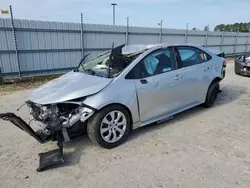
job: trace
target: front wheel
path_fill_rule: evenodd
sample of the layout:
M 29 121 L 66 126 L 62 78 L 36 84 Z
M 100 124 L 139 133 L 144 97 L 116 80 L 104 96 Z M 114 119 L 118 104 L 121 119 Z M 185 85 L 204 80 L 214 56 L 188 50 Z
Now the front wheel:
M 88 122 L 87 129 L 88 135 L 91 140 L 102 147 L 110 149 L 115 147 L 119 145 L 124 142 L 127 138 L 130 132 L 131 128 L 131 119 L 127 110 L 123 107 L 119 105 L 113 105 L 106 107 L 101 110 L 91 117 Z
M 239 75 L 239 71 L 235 68 L 234 71 L 236 75 Z
M 205 103 L 202 105 L 207 108 L 208 108 L 212 107 L 217 98 L 217 96 L 220 91 L 220 87 L 219 82 L 214 82 L 209 86 L 208 90 Z

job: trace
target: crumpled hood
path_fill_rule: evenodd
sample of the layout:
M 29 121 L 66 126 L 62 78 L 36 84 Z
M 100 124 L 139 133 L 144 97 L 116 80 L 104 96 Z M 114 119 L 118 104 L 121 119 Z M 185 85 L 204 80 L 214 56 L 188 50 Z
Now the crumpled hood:
M 72 71 L 37 88 L 33 90 L 32 91 L 29 96 L 28 99 L 29 100 L 36 103 L 45 105 L 46 104 L 50 104 L 62 102 L 78 98 L 83 97 L 94 94 L 100 91 L 112 81 L 112 79 L 95 76 L 89 75 L 82 72 L 76 72 Z

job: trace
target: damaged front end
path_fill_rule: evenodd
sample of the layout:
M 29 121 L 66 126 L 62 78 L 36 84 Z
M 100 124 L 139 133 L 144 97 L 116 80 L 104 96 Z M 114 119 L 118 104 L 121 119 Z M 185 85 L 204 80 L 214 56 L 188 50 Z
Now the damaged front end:
M 26 104 L 31 109 L 30 113 L 34 120 L 38 121 L 40 128 L 36 131 L 20 117 L 17 116 L 13 113 L 6 113 L 0 114 L 0 119 L 7 121 L 9 121 L 22 130 L 26 132 L 31 136 L 35 138 L 38 142 L 43 143 L 50 141 L 57 141 L 58 149 L 44 153 L 39 154 L 40 158 L 40 162 L 39 167 L 36 171 L 42 171 L 52 166 L 60 164 L 64 162 L 63 157 L 63 142 L 67 142 L 71 140 L 71 139 L 84 133 L 86 126 L 86 120 L 94 114 L 95 110 L 94 108 L 85 105 L 81 102 L 70 101 L 63 103 L 44 105 L 37 104 L 31 101 L 27 101 Z
M 45 153 L 39 154 L 40 158 L 40 164 L 37 170 L 41 171 L 51 166 L 63 163 L 63 142 L 67 142 L 73 138 L 82 134 L 85 133 L 87 120 L 95 113 L 96 109 L 83 103 L 88 96 L 93 96 L 101 91 L 111 83 L 115 77 L 119 75 L 129 64 L 149 47 L 145 47 L 136 50 L 132 47 L 127 54 L 126 49 L 123 51 L 124 44 L 113 49 L 111 52 L 105 53 L 84 64 L 83 63 L 85 56 L 79 64 L 77 69 L 70 72 L 39 87 L 33 90 L 28 97 L 29 101 L 26 102 L 27 106 L 31 109 L 30 113 L 34 120 L 38 122 L 40 126 L 39 130 L 35 130 L 21 118 L 12 113 L 0 114 L 0 119 L 9 121 L 36 139 L 38 142 L 43 143 L 50 141 L 57 141 L 59 149 Z

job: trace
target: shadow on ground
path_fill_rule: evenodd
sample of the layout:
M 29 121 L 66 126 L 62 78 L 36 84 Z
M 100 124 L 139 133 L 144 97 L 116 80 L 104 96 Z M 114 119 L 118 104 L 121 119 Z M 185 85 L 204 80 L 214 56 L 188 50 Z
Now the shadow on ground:
M 140 136 L 144 136 L 142 135 L 149 132 L 152 132 L 158 129 L 161 129 L 167 126 L 173 125 L 174 122 L 183 121 L 184 121 L 194 115 L 199 115 L 197 114 L 202 113 L 206 110 L 210 110 L 211 109 L 206 109 L 202 106 L 198 106 L 196 107 L 178 114 L 174 116 L 174 118 L 165 122 L 158 124 L 159 125 L 154 124 L 148 125 L 150 126 L 143 127 L 132 132 L 130 136 L 126 142 L 130 142 Z M 94 147 L 96 147 L 90 140 L 87 136 L 88 135 L 84 135 L 75 139 L 70 142 L 65 144 L 65 150 L 74 150 L 71 152 L 64 152 L 64 155 L 65 163 L 59 167 L 66 166 L 70 166 L 78 164 L 82 155 L 84 155 L 84 152 L 85 148 Z M 247 94 L 247 88 L 245 87 L 233 85 L 222 85 L 222 88 L 221 86 L 222 91 L 218 96 L 218 98 L 216 102 L 212 108 L 216 108 L 220 106 L 225 104 L 230 103 L 240 98 L 242 95 Z M 155 125 L 153 126 L 150 125 Z
M 77 138 L 76 138 L 68 143 L 65 144 L 64 148 L 67 150 L 74 150 L 72 151 L 65 151 L 64 154 L 64 159 L 65 163 L 61 166 L 70 166 L 78 164 L 80 162 L 81 158 L 84 154 L 84 150 L 89 147 L 96 147 L 91 141 L 88 137 L 87 135 L 84 135 Z M 101 147 L 100 149 L 102 149 Z

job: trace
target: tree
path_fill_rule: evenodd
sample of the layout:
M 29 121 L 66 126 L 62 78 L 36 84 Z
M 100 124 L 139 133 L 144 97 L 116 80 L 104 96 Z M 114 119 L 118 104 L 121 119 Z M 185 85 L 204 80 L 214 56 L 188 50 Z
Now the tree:
M 236 32 L 250 32 L 250 22 L 246 23 L 244 23 L 240 22 L 242 23 L 226 24 L 228 25 L 222 24 L 217 25 L 214 29 L 214 31 L 221 31 Z
M 217 25 L 214 29 L 214 31 L 225 31 L 225 25 L 223 24 L 219 24 L 221 25 Z
M 196 30 L 194 31 L 198 30 L 195 26 L 192 30 Z
M 235 28 L 235 26 L 228 24 L 229 25 L 225 25 L 224 31 L 226 31 L 233 32 Z
M 204 27 L 204 31 L 209 31 L 209 25 Z

